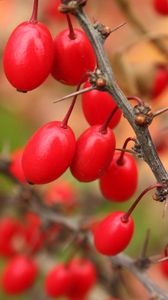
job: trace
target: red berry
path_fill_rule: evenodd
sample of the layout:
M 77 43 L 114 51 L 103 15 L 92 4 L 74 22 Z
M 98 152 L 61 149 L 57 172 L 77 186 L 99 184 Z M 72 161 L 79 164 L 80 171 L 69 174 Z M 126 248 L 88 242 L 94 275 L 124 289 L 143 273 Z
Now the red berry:
M 86 93 L 82 93 L 82 106 L 84 114 L 86 119 L 90 125 L 99 125 L 104 123 L 108 117 L 110 113 L 116 106 L 116 104 L 111 95 L 110 96 L 107 92 L 103 92 L 95 89 L 91 91 Z M 115 113 L 110 122 L 108 126 L 113 129 L 119 122 L 121 118 L 122 111 L 119 108 Z M 90 82 L 86 82 L 84 86 L 84 88 L 91 86 Z
M 45 194 L 44 197 L 44 201 L 49 205 L 59 205 L 66 211 L 68 211 L 72 209 L 76 206 L 76 196 L 77 198 L 76 192 L 73 185 L 69 183 L 70 182 L 64 180 L 64 181 L 59 182 L 52 185 L 47 189 Z
M 166 260 L 160 263 L 160 268 L 161 272 L 164 276 L 164 277 L 168 278 L 168 260 Z
M 39 22 L 29 22 L 20 23 L 12 33 L 8 41 L 4 51 L 4 55 L 3 59 L 4 69 L 6 76 L 9 81 L 17 90 L 24 91 L 28 91 L 32 90 L 42 84 L 49 74 L 50 74 L 53 61 L 54 50 L 53 41 L 51 35 L 46 26 Z
M 18 257 L 14 257 L 10 262 L 9 261 L 3 272 L 1 280 L 2 282 L 2 287 L 6 294 L 12 295 L 16 295 L 21 293 L 32 286 L 36 278 L 37 274 L 37 267 L 34 261 L 31 259 L 25 256 L 16 256 Z
M 46 294 L 50 297 L 58 297 L 66 295 L 71 283 L 71 275 L 68 267 L 62 264 L 59 264 L 47 274 L 45 281 L 45 288 Z
M 53 19 L 54 20 L 58 22 L 64 20 L 65 20 L 65 15 L 59 11 L 59 7 L 61 3 L 61 1 L 59 0 L 50 0 L 50 1 L 46 3 L 45 12 L 44 10 L 44 14 L 45 18 L 46 16 Z
M 5 217 L 0 220 L 0 255 L 7 256 L 16 255 L 19 249 L 18 249 L 20 245 L 20 240 L 21 242 L 21 239 L 24 244 L 23 232 L 23 228 L 21 224 L 16 220 L 11 217 Z
M 76 259 L 72 259 L 68 266 L 69 270 L 71 274 L 71 285 L 67 295 L 71 297 L 82 297 L 88 293 L 88 292 L 96 282 L 96 270 L 93 264 L 90 260 L 84 259 L 80 259 L 74 258 Z
M 154 0 L 153 5 L 154 3 L 154 7 L 157 12 L 162 15 L 167 15 L 168 13 L 168 0 Z
M 32 253 L 33 253 L 41 249 L 44 244 L 45 240 L 45 235 L 41 227 L 41 221 L 37 214 L 33 213 L 27 213 L 25 219 L 24 237 L 26 245 L 26 247 L 30 249 Z
M 10 167 L 9 165 L 9 171 L 18 181 L 22 183 L 26 183 L 26 181 L 23 170 L 21 161 L 22 159 L 23 149 L 19 149 L 15 150 L 12 154 Z
M 52 72 L 53 77 L 57 80 L 65 84 L 70 85 L 77 85 L 82 82 L 86 81 L 88 76 L 88 71 L 92 71 L 95 69 L 96 63 L 95 55 L 92 47 L 85 33 L 78 29 L 74 29 L 75 39 L 71 39 L 69 36 L 69 29 L 66 29 L 58 34 L 55 39 L 54 42 L 55 49 L 54 54 L 54 62 Z
M 133 219 L 129 217 L 127 222 L 123 221 L 122 218 L 123 217 L 125 213 L 123 212 L 114 212 L 109 215 L 102 220 L 97 226 L 93 232 L 94 242 L 96 248 L 99 253 L 109 256 L 112 255 L 112 256 L 117 254 L 124 250 L 128 245 L 132 237 L 134 228 L 134 224 Z
M 101 130 L 102 126 L 96 125 L 89 128 L 81 135 L 77 141 L 76 149 L 74 157 L 70 168 L 73 175 L 80 181 L 87 182 L 95 180 L 101 176 L 104 172 L 110 163 L 114 153 L 115 147 L 115 137 L 111 129 L 107 127 L 107 131 L 103 133 Z
M 127 153 L 124 154 L 123 160 L 123 164 L 118 164 L 118 160 L 121 154 L 117 152 L 116 151 L 109 167 L 102 177 L 100 179 L 100 188 L 103 195 L 106 199 L 118 202 L 120 202 L 128 200 L 135 192 L 137 187 L 138 181 L 138 176 L 137 167 L 135 161 L 133 157 Z
M 23 153 L 22 160 L 23 171 L 28 182 L 35 184 L 42 184 L 50 182 L 56 179 L 64 173 L 70 164 L 72 160 L 74 154 L 75 148 L 75 139 L 74 134 L 70 127 L 66 126 L 67 127 L 62 126 L 62 122 L 57 121 L 53 121 L 46 124 L 37 130 L 27 144 Z
M 163 92 L 166 87 L 167 85 L 168 87 L 168 73 L 167 68 L 166 70 L 164 66 L 159 66 L 157 70 L 156 75 L 154 79 L 153 86 L 151 94 L 152 98 L 156 98 L 157 97 Z

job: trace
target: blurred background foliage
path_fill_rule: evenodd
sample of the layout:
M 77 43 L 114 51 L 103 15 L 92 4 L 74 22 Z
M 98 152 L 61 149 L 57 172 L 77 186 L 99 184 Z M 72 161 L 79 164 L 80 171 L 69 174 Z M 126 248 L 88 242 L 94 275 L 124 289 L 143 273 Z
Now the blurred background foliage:
M 21 22 L 29 19 L 32 8 L 32 0 L 0 0 L 0 53 L 1 57 L 0 66 L 0 149 L 3 154 L 23 146 L 34 131 L 41 125 L 51 120 L 60 120 L 64 115 L 69 105 L 70 100 L 54 104 L 53 101 L 62 96 L 74 91 L 74 88 L 65 86 L 57 82 L 50 76 L 42 86 L 26 94 L 18 93 L 8 82 L 3 72 L 2 63 L 3 50 L 11 31 Z M 106 50 L 111 61 L 115 69 L 117 56 L 123 50 L 127 72 L 126 76 L 133 76 L 139 72 L 139 68 L 143 72 L 146 81 L 150 81 L 153 75 L 151 66 L 159 64 L 167 64 L 166 58 L 152 45 L 147 40 L 143 40 L 134 28 L 128 22 L 124 27 L 111 34 L 105 45 Z M 135 257 L 139 256 L 144 241 L 147 229 L 150 228 L 151 232 L 148 254 L 153 255 L 161 253 L 164 246 L 168 241 L 167 235 L 168 231 L 167 211 L 164 215 L 164 204 L 153 201 L 151 195 L 146 196 L 134 213 L 135 223 L 135 233 L 132 241 L 126 252 Z M 152 0 L 130 0 L 129 2 L 135 14 L 152 34 L 168 34 L 168 17 L 159 16 L 154 10 L 152 4 Z M 107 25 L 112 28 L 125 21 L 125 17 L 121 12 L 115 1 L 109 0 L 88 0 L 88 4 L 86 10 L 92 21 L 97 20 Z M 40 0 L 39 20 L 44 21 L 52 33 L 53 37 L 61 30 L 67 27 L 64 17 L 52 18 L 46 14 L 46 7 L 48 0 Z M 89 126 L 82 115 L 80 96 L 69 123 L 73 128 L 77 136 Z M 130 199 L 127 203 L 119 204 L 103 201 L 97 208 L 94 215 L 99 216 L 105 215 L 111 211 L 120 210 L 126 210 L 129 206 L 133 199 Z M 137 161 L 139 166 L 139 186 L 137 194 L 154 181 L 154 179 L 148 167 L 141 161 Z M 120 124 L 115 130 L 117 143 L 117 147 L 121 147 L 126 137 L 135 135 L 126 120 L 123 117 Z M 98 188 L 97 182 L 89 184 L 81 184 L 71 177 L 70 172 L 67 172 L 63 177 L 67 178 L 76 185 L 80 193 L 84 194 L 89 190 L 95 193 L 97 197 L 101 197 Z M 151 104 L 154 110 L 164 107 L 168 105 L 168 90 L 167 88 L 155 99 L 151 99 L 149 95 L 143 98 Z M 168 125 L 166 116 L 159 118 L 153 122 L 150 129 L 154 138 L 161 128 Z M 158 280 L 160 285 L 168 290 L 167 283 L 158 273 L 157 266 L 153 266 L 150 272 L 154 278 Z M 9 189 L 13 192 L 13 187 L 7 184 L 5 179 L 1 177 L 0 186 L 0 190 Z M 118 83 L 125 88 L 123 82 L 123 74 L 118 69 L 116 74 Z M 167 155 L 168 149 L 159 154 L 167 168 L 168 165 Z M 33 299 L 29 293 L 21 298 L 16 296 L 16 299 Z M 12 299 L 0 293 L 0 299 Z M 128 46 L 134 44 L 127 52 L 124 51 Z M 79 26 L 75 20 L 73 18 L 75 26 Z M 2 259 L 1 264 L 6 263 Z M 136 96 L 143 96 L 140 93 Z M 142 299 L 137 296 L 136 299 Z

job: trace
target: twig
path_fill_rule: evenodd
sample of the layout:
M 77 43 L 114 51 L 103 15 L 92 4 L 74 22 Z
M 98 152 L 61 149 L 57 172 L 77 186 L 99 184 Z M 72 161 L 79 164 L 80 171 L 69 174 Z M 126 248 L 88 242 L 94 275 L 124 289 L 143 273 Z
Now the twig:
M 105 53 L 100 37 L 99 33 L 94 28 L 84 13 L 81 8 L 76 10 L 76 16 L 91 42 L 96 54 L 97 58 L 98 66 L 100 70 L 104 75 L 106 79 L 107 84 L 106 89 L 112 96 L 118 106 L 123 112 L 124 116 L 128 121 L 132 127 L 136 135 L 138 141 L 141 146 L 144 159 L 151 169 L 155 177 L 157 182 L 165 183 L 165 189 L 168 194 L 168 175 L 157 153 L 147 126 L 141 126 L 136 125 L 135 120 L 135 116 L 134 111 L 131 105 L 119 87 L 116 83 L 111 67 L 110 63 Z
M 112 257 L 110 257 L 110 260 L 114 266 L 125 268 L 131 273 L 139 280 L 149 293 L 151 297 L 157 297 L 158 300 L 168 300 L 168 293 L 167 293 L 163 290 L 146 275 L 146 274 L 139 270 L 134 262 L 134 260 L 128 256 L 124 254 L 119 254 L 119 255 Z

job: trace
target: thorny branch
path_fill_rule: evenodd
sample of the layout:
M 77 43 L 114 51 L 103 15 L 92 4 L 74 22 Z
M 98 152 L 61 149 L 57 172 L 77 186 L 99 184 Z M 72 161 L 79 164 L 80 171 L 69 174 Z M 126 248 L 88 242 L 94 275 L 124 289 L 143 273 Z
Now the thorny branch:
M 53 211 L 53 209 L 45 206 L 39 194 L 31 186 L 23 185 L 18 182 L 20 186 L 20 190 L 19 195 L 21 196 L 14 199 L 14 200 L 7 197 L 5 204 L 16 205 L 15 201 L 22 203 L 25 202 L 29 210 L 34 212 L 38 214 L 43 223 L 48 222 L 60 225 L 71 232 L 75 235 L 80 235 L 80 237 L 83 232 L 83 238 L 87 238 L 87 240 L 93 249 L 92 240 L 90 237 L 89 229 L 84 222 L 85 220 L 65 216 Z M 122 253 L 110 258 L 110 260 L 114 266 L 121 268 L 126 269 L 136 277 L 143 285 L 149 293 L 151 297 L 155 297 L 159 300 L 168 300 L 168 294 L 163 290 L 156 285 L 142 270 L 142 269 L 138 267 L 139 265 L 137 261 Z M 4 166 L 0 170 L 3 174 L 13 180 L 8 169 L 9 163 L 7 160 L 6 162 L 1 159 L 0 162 L 0 166 Z M 89 220 L 87 220 L 87 221 L 89 225 Z M 14 182 L 17 183 L 16 179 Z
M 108 93 L 112 95 L 118 106 L 123 112 L 124 116 L 128 121 L 132 127 L 136 135 L 138 142 L 141 146 L 143 158 L 149 166 L 158 182 L 163 184 L 164 186 L 158 193 L 157 198 L 159 201 L 163 201 L 166 199 L 168 192 L 168 175 L 157 153 L 147 126 L 138 126 L 135 121 L 135 113 L 133 108 L 117 84 L 109 61 L 105 52 L 102 41 L 100 33 L 96 30 L 87 17 L 79 5 L 73 11 L 73 13 L 77 18 L 80 24 L 88 36 L 94 49 L 96 54 L 98 67 L 106 81 L 106 85 L 104 88 Z
M 110 258 L 110 260 L 114 266 L 116 266 L 121 267 L 126 269 L 134 275 L 142 284 L 147 290 L 149 293 L 152 300 L 152 297 L 156 297 L 156 299 L 163 300 L 168 300 L 168 294 L 163 291 L 159 286 L 150 279 L 147 275 L 137 268 L 135 263 L 133 259 L 122 253 L 118 255 Z

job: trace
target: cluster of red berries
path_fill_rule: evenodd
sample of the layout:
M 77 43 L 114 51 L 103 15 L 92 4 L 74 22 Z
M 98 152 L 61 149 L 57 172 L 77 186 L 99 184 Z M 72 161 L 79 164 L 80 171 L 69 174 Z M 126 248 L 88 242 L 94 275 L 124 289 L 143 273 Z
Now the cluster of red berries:
M 80 182 L 88 182 L 99 180 L 100 191 L 108 201 L 123 202 L 129 200 L 136 192 L 138 181 L 137 165 L 133 157 L 128 153 L 115 151 L 116 142 L 113 130 L 120 121 L 122 113 L 111 96 L 106 92 L 99 89 L 93 89 L 91 83 L 88 79 L 88 74 L 96 69 L 96 58 L 92 47 L 85 33 L 77 28 L 73 28 L 69 16 L 67 16 L 69 28 L 59 33 L 53 41 L 48 28 L 37 20 L 38 2 L 35 0 L 31 20 L 18 25 L 12 33 L 5 48 L 3 60 L 5 73 L 9 81 L 18 91 L 27 92 L 36 88 L 43 83 L 50 73 L 57 80 L 64 84 L 78 86 L 84 83 L 83 89 L 91 89 L 82 95 L 82 105 L 83 113 L 90 127 L 83 132 L 76 141 L 74 131 L 67 124 L 77 97 L 75 97 L 63 121 L 52 121 L 39 128 L 28 142 L 24 149 L 20 149 L 12 153 L 9 168 L 10 175 L 21 183 L 40 184 L 49 183 L 57 179 L 69 168 L 73 176 Z M 36 253 L 48 242 L 55 240 L 60 231 L 60 226 L 52 225 L 43 231 L 41 219 L 35 214 L 30 213 L 25 216 L 25 224 L 8 217 L 0 220 L 0 255 L 11 258 L 3 272 L 1 280 L 3 289 L 7 294 L 14 295 L 20 294 L 32 286 L 38 276 L 38 267 L 30 255 Z M 70 300 L 84 300 L 90 290 L 96 282 L 96 270 L 94 264 L 86 258 L 73 258 L 65 264 L 57 264 L 45 277 L 45 292 L 50 298 L 66 296 Z M 92 230 L 94 245 L 101 254 L 111 256 L 118 254 L 127 247 L 132 238 L 134 229 L 134 222 L 130 214 L 121 211 L 117 211 L 110 214 L 96 224 Z M 65 213 L 71 212 L 76 206 L 76 193 L 70 184 L 66 182 L 50 185 L 44 195 L 44 202 L 49 206 L 53 205 Z M 161 66 L 155 79 L 152 94 L 153 98 L 157 97 L 167 85 L 168 79 L 168 72 Z M 168 14 L 168 2 L 159 0 L 154 2 L 156 9 L 163 14 Z M 168 262 L 163 262 L 160 267 L 163 273 L 168 277 Z M 22 249 L 28 249 L 29 255 L 19 255 Z M 52 1 L 57 12 L 59 1 Z
M 47 275 L 45 282 L 45 289 L 48 296 L 53 297 L 57 297 L 66 296 L 70 299 L 77 299 L 81 297 L 83 299 L 96 282 L 96 270 L 94 264 L 90 260 L 82 258 L 75 258 L 66 264 L 60 264 L 54 267 Z
M 14 153 L 12 157 L 12 162 L 9 168 L 11 174 L 23 183 L 27 182 L 33 184 L 43 184 L 48 183 L 57 179 L 70 167 L 71 172 L 76 179 L 82 182 L 88 182 L 99 179 L 100 185 L 100 189 L 105 198 L 111 201 L 115 201 L 120 202 L 128 200 L 135 192 L 137 187 L 137 167 L 134 158 L 128 154 L 115 152 L 115 136 L 112 130 L 119 122 L 121 117 L 121 111 L 117 107 L 112 97 L 108 93 L 95 89 L 82 94 L 82 105 L 84 114 L 90 126 L 89 128 L 84 131 L 76 141 L 73 131 L 68 125 L 68 120 L 73 108 L 76 98 L 73 101 L 68 112 L 62 121 L 53 121 L 46 124 L 37 130 L 26 145 L 24 150 Z M 42 24 L 37 21 L 37 2 L 34 0 L 34 7 L 32 16 L 29 22 L 24 22 L 16 28 L 10 37 L 4 52 L 4 70 L 10 82 L 19 90 L 24 91 L 28 91 L 36 87 L 43 82 L 50 72 L 58 80 L 66 84 L 75 85 L 79 85 L 86 80 L 84 88 L 88 88 L 92 85 L 87 81 L 88 71 L 93 71 L 96 66 L 96 61 L 94 52 L 85 34 L 80 29 L 73 29 L 69 16 L 67 18 L 70 28 L 58 34 L 53 43 L 47 28 Z M 126 220 L 121 218 L 124 213 L 119 212 L 109 216 L 98 225 L 95 232 L 95 245 L 99 252 L 108 255 L 112 255 L 121 251 L 126 247 L 132 236 L 133 230 L 133 224 L 131 217 Z M 112 245 L 116 250 L 102 250 L 98 240 L 101 235 L 100 232 L 107 228 L 111 228 L 109 233 L 107 229 L 103 241 L 105 249 L 114 240 L 115 241 Z M 118 232 L 121 232 L 119 246 L 114 246 L 117 242 Z
M 32 16 L 28 22 L 24 22 L 17 26 L 10 36 L 4 51 L 3 62 L 5 73 L 10 83 L 19 91 L 26 92 L 35 89 L 44 82 L 51 72 L 55 79 L 69 85 L 77 85 L 81 80 L 85 81 L 87 78 L 87 73 L 94 70 L 96 65 L 96 60 L 93 49 L 85 33 L 79 29 L 73 29 L 73 28 L 60 32 L 53 41 L 51 34 L 48 29 L 44 24 L 37 21 L 37 15 L 38 9 L 37 4 L 35 2 Z

